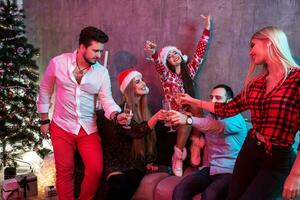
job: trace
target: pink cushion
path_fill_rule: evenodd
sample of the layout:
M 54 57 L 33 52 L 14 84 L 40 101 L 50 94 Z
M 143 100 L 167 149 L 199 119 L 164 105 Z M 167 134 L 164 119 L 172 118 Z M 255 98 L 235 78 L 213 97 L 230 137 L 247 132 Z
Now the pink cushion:
M 154 195 L 154 199 L 157 200 L 171 200 L 172 198 L 173 191 L 175 187 L 183 178 L 184 177 L 171 176 L 162 180 L 157 184 Z
M 132 198 L 134 200 L 153 200 L 154 198 L 154 189 L 155 189 L 157 184 L 163 179 L 169 176 L 168 173 L 162 172 L 158 172 L 156 173 L 152 173 L 145 176 L 143 178 L 138 189 Z
M 200 193 L 196 195 L 191 199 L 194 200 L 201 200 L 201 194 Z

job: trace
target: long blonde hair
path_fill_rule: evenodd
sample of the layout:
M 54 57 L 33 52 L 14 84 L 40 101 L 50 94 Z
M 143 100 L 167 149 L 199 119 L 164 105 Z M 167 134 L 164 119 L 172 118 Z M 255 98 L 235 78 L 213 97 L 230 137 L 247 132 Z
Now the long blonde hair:
M 151 117 L 151 114 L 148 105 L 147 94 L 144 95 L 140 97 L 137 96 L 135 92 L 135 82 L 133 78 L 131 81 L 124 91 L 124 99 L 132 108 L 133 114 L 133 118 L 136 122 L 140 123 L 144 121 L 148 121 Z M 145 158 L 146 155 L 150 155 L 152 156 L 155 154 L 155 150 L 156 138 L 155 130 L 153 129 L 151 133 L 142 138 L 134 138 L 133 141 L 131 151 L 133 157 L 136 158 Z
M 254 33 L 252 37 L 251 36 L 250 44 L 252 40 L 252 39 L 267 40 L 271 41 L 271 45 L 269 46 L 267 54 L 271 61 L 276 62 L 277 62 L 278 59 L 280 62 L 278 66 L 283 68 L 285 72 L 285 74 L 284 78 L 282 82 L 285 80 L 288 74 L 289 69 L 294 68 L 299 68 L 299 65 L 297 64 L 292 56 L 288 42 L 288 40 L 286 34 L 280 29 L 276 27 L 270 26 L 261 29 Z M 268 65 L 264 64 L 262 71 L 258 74 L 255 73 L 255 68 L 256 66 L 251 57 L 249 67 L 244 84 L 243 92 L 246 94 L 249 87 L 254 81 L 268 73 L 267 66 Z

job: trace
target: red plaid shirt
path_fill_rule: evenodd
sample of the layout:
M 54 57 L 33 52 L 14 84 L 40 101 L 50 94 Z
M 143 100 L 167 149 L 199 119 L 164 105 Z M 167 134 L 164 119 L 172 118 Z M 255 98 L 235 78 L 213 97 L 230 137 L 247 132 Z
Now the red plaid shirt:
M 289 146 L 293 144 L 295 136 L 298 130 L 300 130 L 300 69 L 294 69 L 296 68 L 290 70 L 286 79 L 282 84 L 279 83 L 273 90 L 266 94 L 266 76 L 257 79 L 249 88 L 246 99 L 240 94 L 227 104 L 219 103 L 215 103 L 215 111 L 217 115 L 225 117 L 232 116 L 240 112 L 250 109 L 251 113 L 251 119 L 253 127 L 250 131 L 250 134 L 253 138 L 256 132 L 260 133 L 264 138 L 266 142 L 266 151 L 271 150 L 272 144 L 275 144 L 281 146 Z M 298 148 L 300 148 L 300 144 Z
M 164 92 L 165 99 L 169 100 L 171 103 L 171 108 L 178 111 L 181 106 L 177 104 L 177 103 L 174 96 L 175 93 L 185 93 L 183 82 L 181 74 L 176 74 L 171 71 L 165 66 L 163 64 L 159 59 L 157 53 L 153 55 L 156 70 L 159 75 L 162 85 Z M 205 29 L 198 43 L 197 48 L 191 60 L 187 65 L 187 67 L 190 77 L 193 79 L 200 65 L 203 61 L 203 58 L 206 52 L 208 40 L 209 40 L 210 31 L 206 29 Z

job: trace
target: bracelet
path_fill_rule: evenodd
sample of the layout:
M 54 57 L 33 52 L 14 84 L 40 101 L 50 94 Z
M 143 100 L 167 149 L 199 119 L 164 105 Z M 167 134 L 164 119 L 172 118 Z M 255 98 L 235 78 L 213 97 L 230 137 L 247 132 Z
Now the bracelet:
M 46 120 L 41 120 L 40 123 L 42 125 L 49 124 L 50 122 L 50 120 L 48 119 Z
M 115 125 L 117 122 L 117 116 L 121 113 L 117 112 L 114 116 L 113 120 L 114 122 Z

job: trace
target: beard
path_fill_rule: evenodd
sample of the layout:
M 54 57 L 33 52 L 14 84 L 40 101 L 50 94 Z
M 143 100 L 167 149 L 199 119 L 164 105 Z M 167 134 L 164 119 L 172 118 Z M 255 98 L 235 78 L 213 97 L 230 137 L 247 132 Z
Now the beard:
M 93 65 L 97 62 L 96 61 L 92 61 L 85 57 L 87 56 L 84 54 L 83 53 L 83 57 L 86 63 L 88 63 L 89 65 Z

